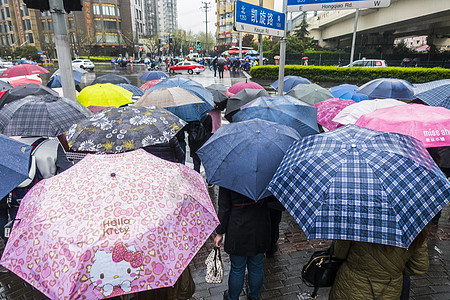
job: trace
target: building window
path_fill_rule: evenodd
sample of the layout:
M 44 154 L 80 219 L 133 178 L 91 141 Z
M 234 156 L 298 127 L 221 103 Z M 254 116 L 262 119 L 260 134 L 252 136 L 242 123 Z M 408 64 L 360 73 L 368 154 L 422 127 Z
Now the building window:
M 104 29 L 107 30 L 117 30 L 117 28 L 116 21 L 114 20 L 105 20 L 103 21 Z
M 48 20 L 48 28 L 49 30 L 53 30 L 53 24 L 51 20 Z
M 31 30 L 31 23 L 30 19 L 26 19 L 22 20 L 24 30 Z
M 9 35 L 8 36 L 8 41 L 10 45 L 15 43 L 14 36 L 15 35 L 11 34 Z
M 29 16 L 29 12 L 27 7 L 24 5 L 22 6 L 21 7 L 21 11 L 22 17 L 25 16 Z
M 99 43 L 103 43 L 103 35 L 101 34 L 96 34 L 96 42 Z
M 5 7 L 5 15 L 7 19 L 8 17 L 9 19 L 10 15 L 9 7 Z
M 34 43 L 34 41 L 33 34 L 31 33 L 26 33 L 26 39 L 27 39 L 29 43 Z
M 42 20 L 41 24 L 42 23 L 43 30 L 47 30 L 48 29 L 47 22 L 46 20 Z
M 13 31 L 13 29 L 11 21 L 7 21 L 8 27 L 8 31 Z
M 115 8 L 114 6 L 110 6 L 102 5 L 102 14 L 104 15 L 111 16 L 115 16 Z
M 102 30 L 101 24 L 101 20 L 99 18 L 97 19 L 98 18 L 94 19 L 94 28 L 97 30 Z
M 97 15 L 101 13 L 100 12 L 99 5 L 97 4 L 93 4 L 92 7 L 93 14 Z
M 116 35 L 107 34 L 106 37 L 106 43 L 118 43 L 118 36 Z
M 72 19 L 68 19 L 68 25 L 69 29 L 74 29 L 75 28 L 74 24 L 74 20 Z
M 7 40 L 5 36 L 2 36 L 2 43 L 3 45 L 7 45 Z
M 47 43 L 49 43 L 49 36 L 48 35 L 44 35 L 44 41 Z

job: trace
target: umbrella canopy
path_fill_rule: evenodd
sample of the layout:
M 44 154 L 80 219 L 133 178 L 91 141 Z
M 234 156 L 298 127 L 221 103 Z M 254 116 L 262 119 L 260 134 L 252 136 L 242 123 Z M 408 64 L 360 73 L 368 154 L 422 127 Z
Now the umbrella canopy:
M 154 80 L 148 81 L 141 86 L 140 89 L 144 91 L 148 90 L 149 89 L 159 83 L 163 81 L 162 79 L 157 79 L 159 80 Z
M 13 87 L 16 87 L 20 85 L 33 84 L 42 84 L 42 82 L 38 80 L 30 78 L 18 78 L 20 79 L 13 80 L 9 82 Z
M 87 108 L 95 114 L 99 113 L 98 112 L 112 108 L 113 107 L 101 106 L 88 106 Z
M 332 98 L 319 103 L 312 105 L 317 108 L 317 122 L 328 130 L 333 130 L 343 125 L 339 123 L 334 121 L 333 122 L 333 118 L 341 111 L 346 107 L 350 105 L 355 104 L 355 101 L 336 98 Z
M 372 100 L 365 100 L 358 103 L 352 104 L 342 109 L 332 120 L 333 121 L 344 125 L 353 124 L 363 115 L 374 111 L 378 109 L 399 105 L 407 105 L 404 102 L 393 99 L 376 99 Z
M 266 90 L 254 89 L 244 89 L 233 96 L 228 99 L 225 113 L 225 117 L 228 121 L 232 122 L 232 116 L 238 111 L 239 111 L 242 106 L 250 102 L 259 97 L 264 97 L 262 96 L 270 97 Z
M 295 130 L 287 126 L 258 119 L 228 124 L 219 128 L 214 134 L 197 152 L 205 168 L 208 183 L 213 184 L 230 189 L 246 196 L 256 201 L 270 195 L 267 189 L 268 184 L 279 165 L 287 149 L 293 142 L 301 137 Z
M 10 84 L 4 81 L 1 81 L 0 79 L 0 91 L 9 90 L 13 88 L 14 87 Z
M 429 104 L 427 105 L 446 107 L 444 108 L 450 109 L 450 81 L 449 79 L 449 83 L 438 86 L 427 90 L 417 94 L 415 94 L 415 97 L 421 100 L 427 104 Z
M 304 102 L 310 105 L 312 105 L 334 97 L 333 96 L 328 89 L 323 88 L 316 84 L 298 84 L 287 93 L 287 94 Z
M 140 80 L 149 81 L 162 79 L 163 80 L 169 78 L 169 76 L 165 73 L 161 71 L 146 71 L 140 78 Z
M 22 220 L 13 227 L 8 244 L 3 253 L 1 264 L 35 287 L 51 299 L 99 299 L 147 290 L 173 286 L 178 278 L 219 223 L 202 176 L 185 165 L 168 162 L 141 150 L 115 155 L 89 155 L 67 171 L 38 183 L 23 199 L 16 218 Z
M 206 89 L 210 91 L 213 95 L 213 100 L 215 104 L 215 107 L 220 110 L 224 110 L 226 108 L 227 102 L 229 97 L 225 94 L 227 89 L 223 84 L 212 84 L 206 87 Z
M 244 89 L 257 89 L 264 90 L 264 88 L 260 85 L 259 84 L 254 82 L 253 82 L 244 81 L 233 84 L 226 92 L 226 94 L 230 97 L 238 93 Z
M 0 152 L 2 153 L 0 157 L 0 199 L 1 199 L 25 180 L 29 177 L 30 158 L 32 148 L 28 145 L 21 143 L 4 135 L 0 134 Z
M 368 114 L 363 115 L 356 121 L 355 125 L 378 131 L 399 133 L 411 136 L 423 142 L 426 147 L 435 147 L 450 146 L 450 110 L 440 107 L 436 107 L 417 104 L 407 104 L 409 105 L 396 106 L 380 109 Z
M 220 54 L 226 56 L 230 55 L 228 50 L 223 52 Z
M 56 73 L 58 74 L 54 74 L 50 79 L 47 85 L 48 87 L 53 88 L 58 88 L 62 87 L 62 84 L 61 77 L 60 73 Z M 80 83 L 83 75 L 84 74 L 75 70 L 73 72 L 74 82 L 75 85 L 81 84 Z
M 290 91 L 290 90 L 298 84 L 312 84 L 312 82 L 305 78 L 298 76 L 294 76 L 288 75 L 290 76 L 285 76 L 284 79 L 283 91 L 286 92 Z M 278 80 L 271 84 L 271 88 L 272 87 L 276 90 L 278 90 Z
M 20 85 L 9 90 L 0 98 L 0 109 L 7 103 L 23 98 L 30 95 L 37 96 L 49 95 L 58 96 L 58 93 L 50 88 L 47 87 L 40 84 L 31 83 L 31 84 Z
M 252 50 L 249 50 L 245 53 L 248 55 L 259 55 L 259 52 L 255 50 L 251 49 Z
M 179 87 L 184 89 L 188 91 L 201 98 L 205 103 L 197 104 L 196 107 L 195 114 L 189 115 L 186 113 L 185 117 L 186 117 L 185 121 L 191 121 L 200 120 L 202 116 L 203 116 L 214 108 L 213 95 L 199 83 L 193 80 L 188 79 L 180 77 L 176 77 L 176 78 L 164 80 L 164 81 L 152 87 L 145 92 L 147 93 L 159 89 L 164 88 Z M 190 113 L 194 111 L 189 108 Z
M 371 97 L 391 98 L 398 99 L 413 99 L 414 92 L 412 84 L 407 81 L 401 79 L 387 78 L 379 78 L 370 81 L 358 88 L 357 92 L 364 94 Z
M 103 84 L 107 83 L 116 84 L 124 83 L 127 84 L 131 84 L 130 80 L 123 76 L 118 75 L 114 74 L 106 74 L 95 79 L 92 83 L 92 85 L 97 84 Z
M 346 84 L 342 84 L 331 88 L 330 91 L 334 97 L 342 99 L 352 100 L 355 102 L 359 102 L 364 100 L 368 100 L 372 99 L 372 98 L 366 95 L 357 92 L 358 86 L 356 85 Z
M 0 133 L 10 136 L 31 136 L 54 137 L 62 134 L 72 126 L 73 124 L 85 119 L 92 114 L 89 110 L 73 100 L 66 98 L 59 97 L 51 95 L 45 95 L 41 96 L 28 96 L 22 99 L 10 103 L 4 106 L 0 111 Z
M 450 79 L 444 79 L 442 80 L 437 80 L 420 84 L 413 84 L 414 93 L 415 97 L 416 95 L 434 88 L 437 87 L 450 84 Z
M 58 88 L 53 88 L 51 89 L 57 93 L 59 97 L 64 97 L 64 95 L 63 88 L 62 87 Z M 75 91 L 76 96 L 78 96 L 79 92 L 77 91 Z
M 170 107 L 175 107 L 187 105 L 194 104 L 204 103 L 201 98 L 186 90 L 182 88 L 178 87 L 172 87 L 170 88 L 164 88 L 153 91 L 145 94 L 137 100 L 134 106 L 157 106 L 165 108 Z M 197 106 L 193 108 L 197 111 Z
M 282 96 L 280 97 L 271 98 L 265 97 L 260 97 L 247 104 L 233 116 L 233 122 L 239 122 L 258 118 L 264 120 L 273 122 L 289 126 L 296 130 L 301 136 L 305 136 L 320 133 L 317 124 L 317 108 L 302 103 L 298 100 L 289 96 Z
M 29 64 L 20 64 L 22 65 L 17 65 L 10 67 L 3 72 L 0 76 L 0 78 L 8 78 L 28 75 L 45 74 L 50 72 L 46 69 L 37 65 Z
M 138 87 L 131 84 L 127 84 L 121 83 L 123 84 L 117 84 L 117 86 L 119 86 L 133 93 L 133 96 L 141 97 L 144 93 L 144 91 L 139 88 Z
M 103 84 L 97 84 L 85 87 L 77 96 L 77 101 L 85 106 L 111 106 L 118 107 L 127 104 L 132 103 L 131 98 L 132 100 L 133 93 L 119 86 L 109 83 Z
M 383 133 L 351 125 L 318 135 L 309 136 L 293 143 L 287 152 L 280 166 L 269 185 L 269 189 L 287 209 L 310 239 L 340 239 L 382 244 L 406 248 L 429 222 L 450 201 L 450 183 L 434 162 L 420 141 L 408 136 L 391 133 Z
M 125 107 L 113 108 L 99 112 L 88 119 L 72 125 L 66 134 L 69 147 L 76 151 L 82 151 L 104 153 L 116 153 L 128 151 L 147 146 L 169 142 L 169 140 L 187 123 L 182 120 L 168 111 L 161 108 L 151 107 L 139 107 L 127 106 Z

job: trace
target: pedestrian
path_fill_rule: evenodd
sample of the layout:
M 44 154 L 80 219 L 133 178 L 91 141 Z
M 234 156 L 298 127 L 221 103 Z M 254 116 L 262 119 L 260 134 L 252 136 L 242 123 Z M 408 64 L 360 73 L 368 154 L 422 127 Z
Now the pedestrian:
M 264 272 L 263 267 L 264 253 L 268 250 L 270 242 L 270 217 L 267 202 L 274 197 L 272 196 L 255 201 L 243 195 L 225 188 L 219 186 L 218 209 L 218 215 L 220 224 L 216 229 L 217 234 L 214 241 L 216 247 L 221 247 L 224 234 L 225 236 L 224 250 L 229 254 L 231 265 L 228 281 L 228 289 L 224 294 L 224 300 L 238 300 L 244 285 L 245 270 L 248 269 L 248 300 L 259 299 L 260 291 L 264 281 Z
M 218 66 L 219 78 L 222 78 L 223 80 L 225 66 L 226 64 L 226 59 L 222 57 L 220 57 L 217 62 Z
M 428 229 L 426 226 L 415 239 L 408 249 L 385 245 L 371 243 L 339 240 L 335 242 L 334 253 L 337 257 L 345 260 L 339 269 L 329 295 L 329 300 L 338 299 L 354 300 L 367 299 L 401 299 L 403 280 L 404 276 L 417 275 L 423 274 L 427 272 L 429 265 L 427 246 L 427 235 Z M 403 287 L 409 291 L 409 287 Z
M 201 120 L 197 121 L 191 121 L 187 126 L 188 138 L 188 142 L 190 150 L 190 155 L 193 160 L 194 170 L 200 173 L 201 161 L 199 157 L 196 153 L 197 150 L 201 148 L 206 141 L 212 136 L 212 119 L 210 115 L 206 114 Z
M 270 244 L 269 248 L 266 252 L 266 257 L 273 257 L 276 252 L 278 251 L 278 247 L 277 243 L 279 238 L 279 226 L 281 222 L 282 217 L 282 213 L 285 209 L 283 205 L 275 198 L 270 201 L 268 201 L 268 205 L 270 217 Z
M 217 57 L 214 57 L 213 61 L 212 59 L 212 66 L 214 70 L 214 77 L 216 77 L 218 64 L 217 61 L 218 60 Z

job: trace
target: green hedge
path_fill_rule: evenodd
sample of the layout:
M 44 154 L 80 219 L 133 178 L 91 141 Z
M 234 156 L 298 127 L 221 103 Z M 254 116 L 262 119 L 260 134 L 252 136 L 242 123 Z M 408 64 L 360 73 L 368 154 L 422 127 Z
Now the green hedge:
M 112 58 L 116 59 L 116 57 L 108 56 L 80 56 L 77 58 L 82 59 L 90 59 L 91 61 L 104 62 L 110 62 Z
M 450 69 L 438 68 L 407 68 L 397 67 L 375 68 L 361 68 L 357 67 L 351 68 L 342 67 L 320 66 L 287 65 L 285 68 L 285 76 L 290 75 L 300 76 L 316 82 L 337 82 L 356 83 L 361 84 L 377 78 L 394 78 L 403 79 L 413 83 L 420 83 L 450 78 Z M 260 66 L 251 68 L 250 74 L 254 79 L 261 79 L 274 80 L 278 79 L 278 66 L 269 65 L 267 66 Z

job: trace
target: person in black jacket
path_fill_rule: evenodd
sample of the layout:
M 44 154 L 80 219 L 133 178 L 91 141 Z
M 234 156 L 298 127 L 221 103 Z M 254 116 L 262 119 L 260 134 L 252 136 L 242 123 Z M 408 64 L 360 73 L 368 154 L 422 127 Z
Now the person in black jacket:
M 186 126 L 186 130 L 189 134 L 188 138 L 188 142 L 190 150 L 190 156 L 192 157 L 194 166 L 194 170 L 200 173 L 201 161 L 199 157 L 196 153 L 203 145 L 212 135 L 212 120 L 211 115 L 207 114 L 199 121 L 192 121 Z
M 219 205 L 218 214 L 220 224 L 216 229 L 217 235 L 214 241 L 216 247 L 221 247 L 224 233 L 225 235 L 225 242 L 224 249 L 230 255 L 231 267 L 228 282 L 228 291 L 224 294 L 224 299 L 231 300 L 238 300 L 244 284 L 245 269 L 248 268 L 248 299 L 258 299 L 264 279 L 264 272 L 263 267 L 264 253 L 269 249 L 271 237 L 270 230 L 270 216 L 267 203 L 272 200 L 273 196 L 262 199 L 257 202 L 243 195 L 220 186 L 218 204 Z
M 144 150 L 158 157 L 174 163 L 183 163 L 185 159 L 185 153 L 180 146 L 179 142 L 177 138 L 178 137 L 174 137 L 167 143 L 158 144 L 144 147 L 143 148 Z

